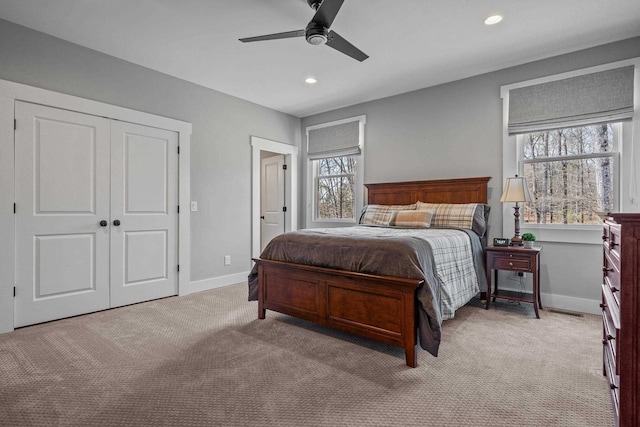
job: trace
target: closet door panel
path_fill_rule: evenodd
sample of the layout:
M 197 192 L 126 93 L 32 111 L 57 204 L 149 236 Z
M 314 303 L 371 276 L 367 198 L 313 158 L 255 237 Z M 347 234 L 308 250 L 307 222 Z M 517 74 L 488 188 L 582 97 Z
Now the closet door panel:
M 15 102 L 15 113 L 17 127 L 15 132 L 16 238 L 16 274 L 15 327 L 22 326 L 109 308 L 109 228 L 100 226 L 100 221 L 109 219 L 110 128 L 108 119 L 22 102 Z
M 113 307 L 177 294 L 177 253 L 178 197 L 177 176 L 178 156 L 177 151 L 178 133 L 122 122 L 112 122 L 112 210 L 111 214 L 113 226 L 111 233 L 111 303 Z

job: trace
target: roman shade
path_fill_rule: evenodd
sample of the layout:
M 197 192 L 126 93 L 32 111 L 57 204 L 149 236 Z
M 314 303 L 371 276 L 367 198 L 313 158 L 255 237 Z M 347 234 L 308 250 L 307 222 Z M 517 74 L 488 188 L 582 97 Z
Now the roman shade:
M 360 138 L 359 132 L 360 126 L 360 121 L 356 120 L 336 125 L 316 128 L 308 130 L 308 159 L 313 160 L 323 158 L 357 155 L 361 153 L 359 144 Z
M 562 128 L 573 127 L 609 122 L 614 122 L 633 119 L 634 103 L 633 97 L 634 65 L 623 67 L 515 89 L 509 90 L 509 112 L 508 131 L 510 135 Z

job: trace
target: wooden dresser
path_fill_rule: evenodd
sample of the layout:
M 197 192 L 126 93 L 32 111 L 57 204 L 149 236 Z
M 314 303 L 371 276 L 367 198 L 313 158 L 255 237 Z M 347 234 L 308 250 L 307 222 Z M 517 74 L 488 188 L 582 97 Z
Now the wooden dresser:
M 640 340 L 638 339 L 640 328 L 640 214 L 617 214 L 611 214 L 604 224 L 603 241 L 603 282 L 602 286 L 603 332 L 603 360 L 604 374 L 608 379 L 616 425 L 622 427 L 640 427 Z

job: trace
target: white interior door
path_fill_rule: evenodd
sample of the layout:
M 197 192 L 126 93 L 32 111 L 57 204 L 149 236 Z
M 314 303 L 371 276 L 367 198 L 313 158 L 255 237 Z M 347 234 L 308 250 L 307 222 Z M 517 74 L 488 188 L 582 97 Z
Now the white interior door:
M 109 308 L 109 227 L 100 225 L 101 221 L 109 221 L 110 132 L 108 119 L 21 102 L 15 102 L 15 117 L 18 125 L 15 132 L 16 270 L 15 327 L 22 326 Z
M 114 121 L 111 128 L 111 177 L 112 181 L 111 200 L 111 306 L 114 307 L 177 294 L 177 268 L 178 184 L 177 180 L 178 158 L 178 134 L 175 132 L 122 122 Z
M 285 206 L 284 155 L 275 155 L 261 160 L 261 251 L 277 235 L 284 233 L 285 229 L 285 214 L 282 208 Z

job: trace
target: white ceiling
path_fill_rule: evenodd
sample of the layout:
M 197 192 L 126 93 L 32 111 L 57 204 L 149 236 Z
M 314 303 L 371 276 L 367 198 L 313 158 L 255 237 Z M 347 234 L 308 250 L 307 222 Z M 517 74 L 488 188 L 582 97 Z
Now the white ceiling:
M 239 42 L 238 38 L 303 29 L 315 12 L 302 0 L 0 0 L 0 18 L 8 20 L 134 63 L 299 117 L 435 85 L 540 59 L 640 35 L 640 0 L 346 0 L 331 28 L 371 57 L 361 63 L 325 46 L 311 46 L 302 38 L 246 43 Z M 485 27 L 483 19 L 496 12 L 504 15 L 503 23 Z M 317 78 L 319 83 L 311 86 L 303 82 L 308 75 Z

